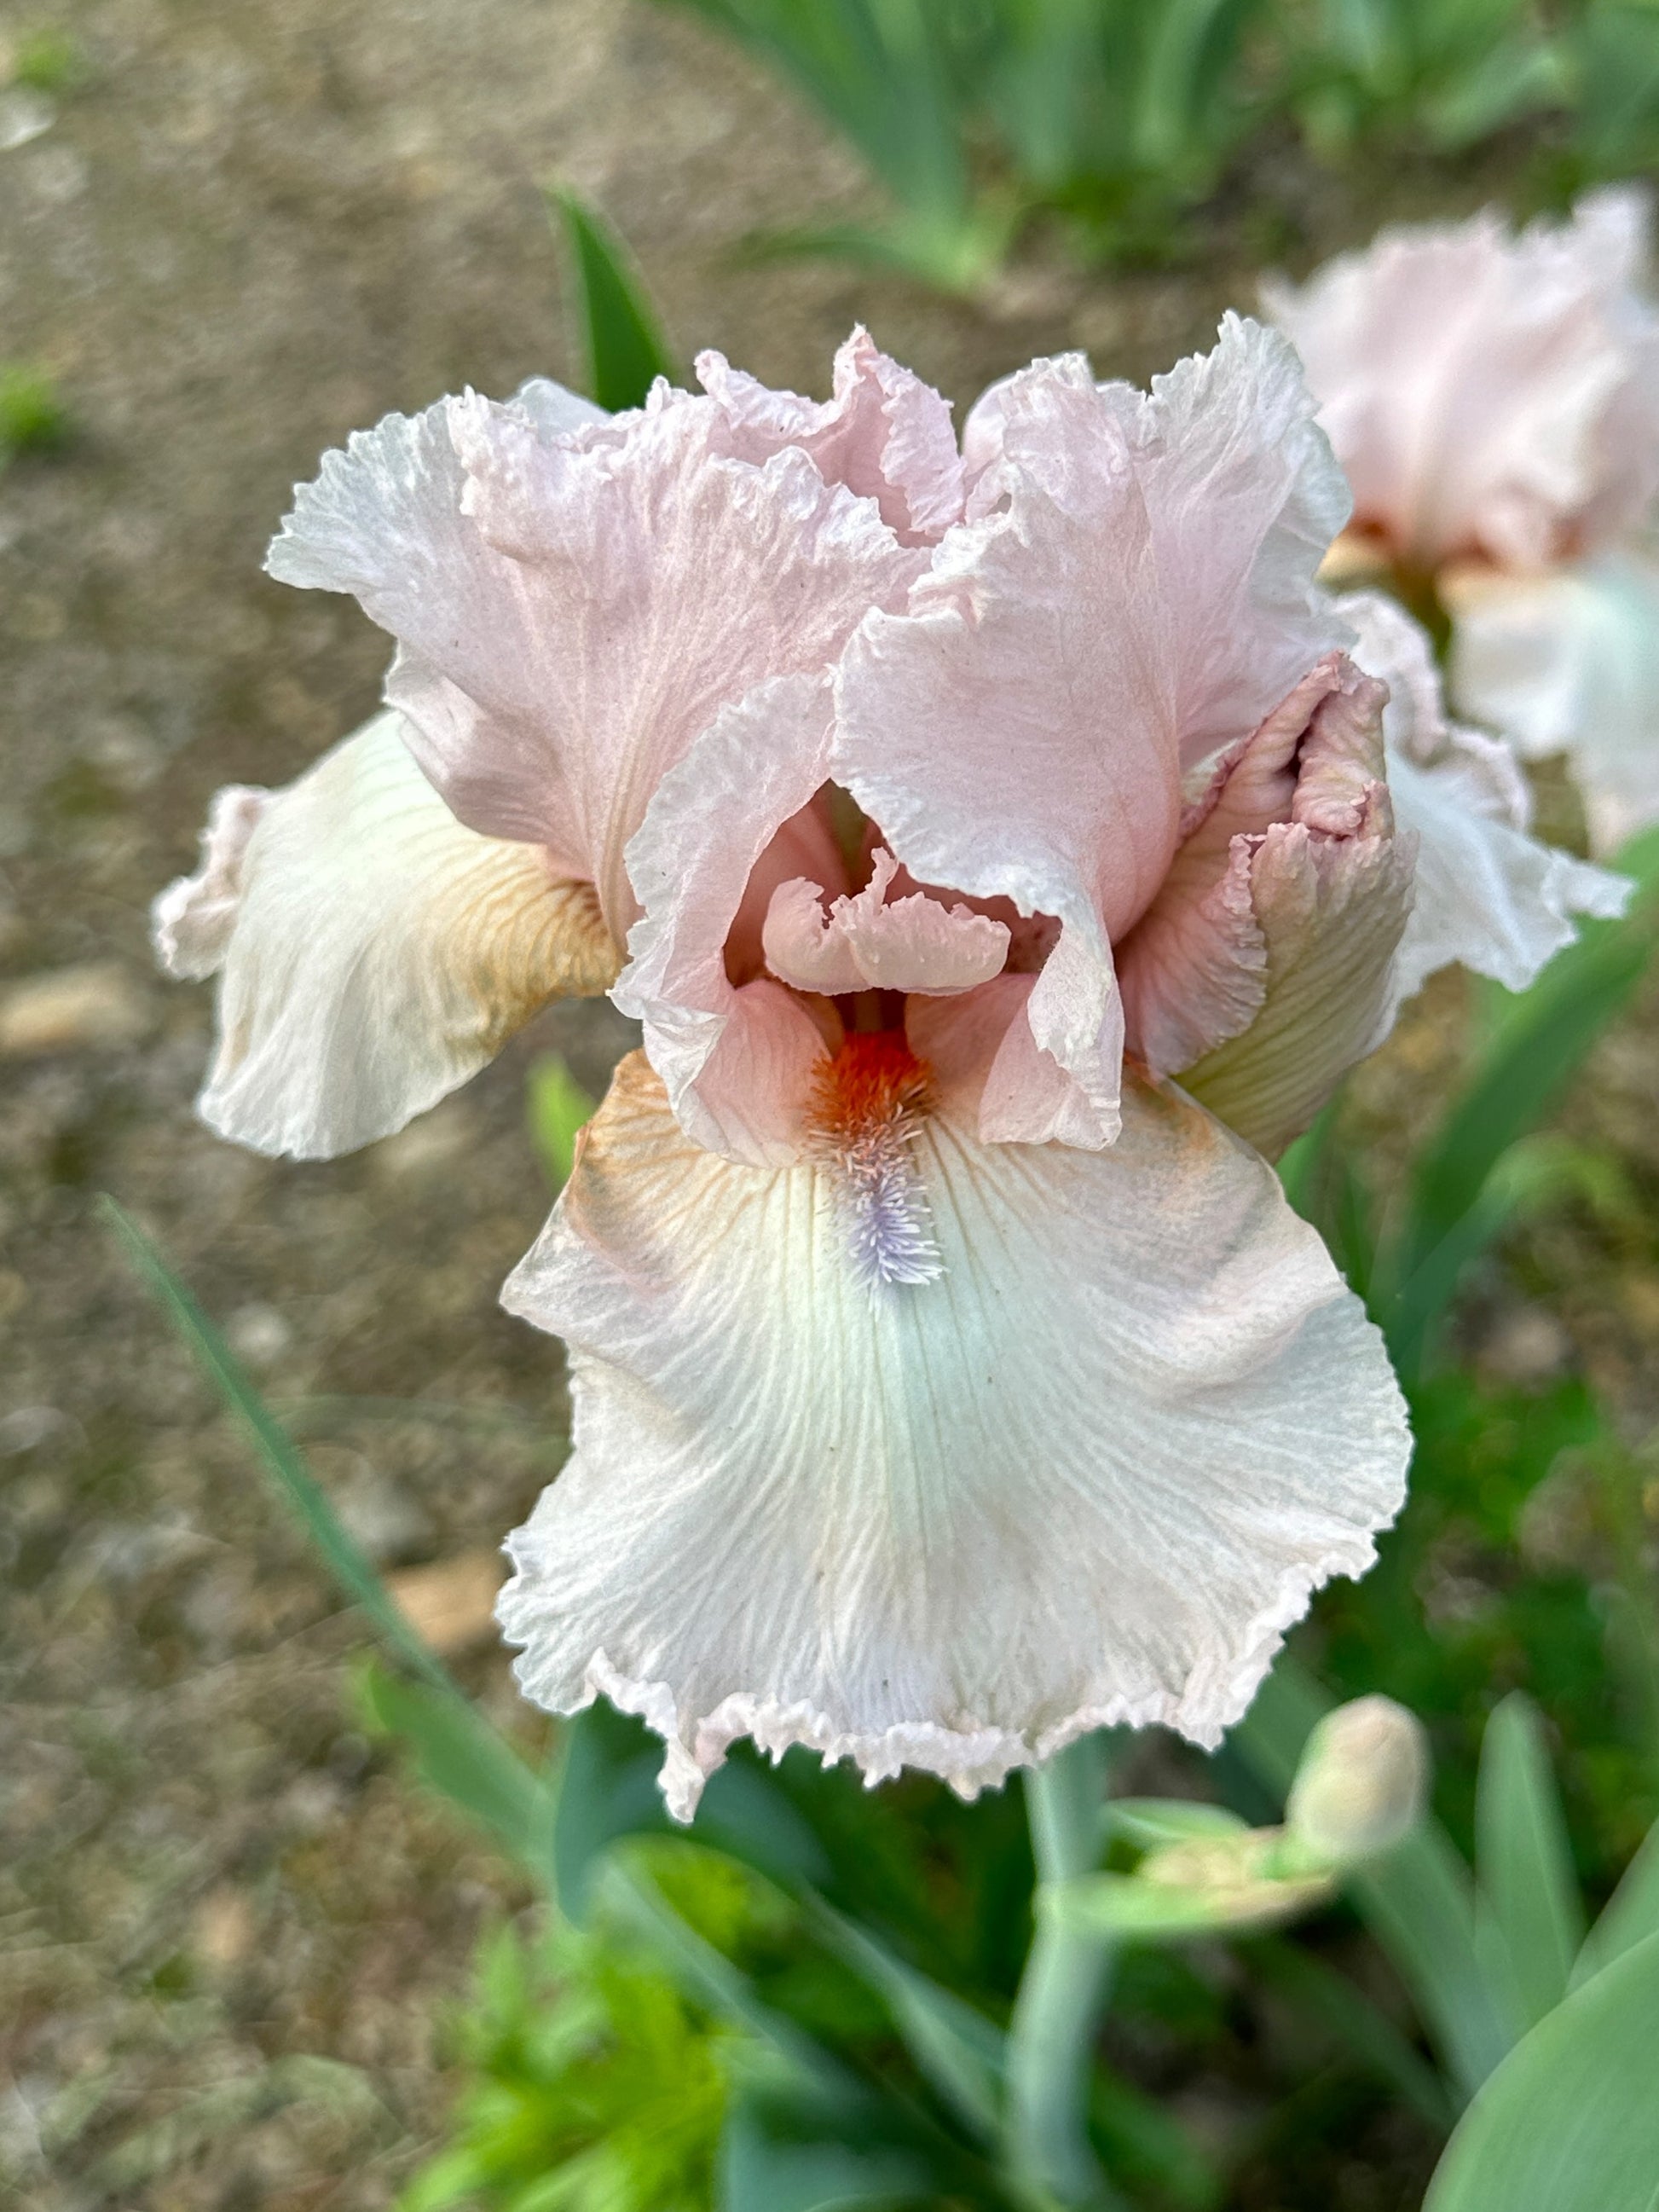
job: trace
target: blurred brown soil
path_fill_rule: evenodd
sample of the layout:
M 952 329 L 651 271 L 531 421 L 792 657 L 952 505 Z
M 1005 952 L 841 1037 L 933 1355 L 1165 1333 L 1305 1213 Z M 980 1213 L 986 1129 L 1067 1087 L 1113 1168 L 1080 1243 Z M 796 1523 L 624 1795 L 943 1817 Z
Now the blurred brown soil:
M 408 1791 L 351 1717 L 345 1674 L 359 1634 L 98 1222 L 94 1198 L 111 1191 L 155 1231 L 276 1402 L 302 1407 L 317 1468 L 361 1539 L 392 1570 L 475 1559 L 522 1516 L 558 1456 L 563 1413 L 557 1347 L 499 1313 L 495 1293 L 546 1206 L 523 1125 L 523 1068 L 550 1041 L 597 1086 L 627 1031 L 604 1006 L 551 1014 L 471 1090 L 395 1139 L 330 1167 L 271 1164 L 212 1140 L 190 1115 L 208 1038 L 207 995 L 151 976 L 144 915 L 154 890 L 188 864 L 208 798 L 226 780 L 280 783 L 373 708 L 386 643 L 349 602 L 280 588 L 258 567 L 291 485 L 352 428 L 467 384 L 499 394 L 568 359 L 538 181 L 562 176 L 599 198 L 630 238 L 678 337 L 720 346 L 771 381 L 823 391 L 831 349 L 857 316 L 959 401 L 1035 352 L 1085 344 L 1102 370 L 1143 374 L 1205 338 L 1223 304 L 1249 304 L 1248 235 L 1230 230 L 1189 270 L 1114 280 L 1036 257 L 971 309 L 839 266 L 741 265 L 732 249 L 754 229 L 859 208 L 855 172 L 776 88 L 692 25 L 620 0 L 59 1 L 89 65 L 40 134 L 0 152 L 0 356 L 50 368 L 74 416 L 72 448 L 0 476 L 0 998 L 20 986 L 0 1076 L 0 2202 L 61 2212 L 112 2203 L 155 2212 L 351 2212 L 384 2203 L 442 2119 L 441 2023 L 482 1920 L 524 1902 L 499 1859 Z M 1601 1055 L 1589 1119 L 1622 1149 L 1642 1206 L 1625 1224 L 1565 1219 L 1543 1246 L 1545 1355 L 1577 1341 L 1626 1403 L 1651 1413 L 1659 1310 L 1651 1202 L 1656 1150 L 1652 1027 L 1629 1026 Z M 1377 203 L 1285 170 L 1279 228 L 1297 260 L 1368 232 Z M 1417 1021 L 1370 1085 L 1385 1133 L 1443 1051 L 1443 1025 Z M 489 1643 L 459 1662 L 490 1708 L 536 1738 Z M 432 1413 L 339 1402 L 421 1399 Z

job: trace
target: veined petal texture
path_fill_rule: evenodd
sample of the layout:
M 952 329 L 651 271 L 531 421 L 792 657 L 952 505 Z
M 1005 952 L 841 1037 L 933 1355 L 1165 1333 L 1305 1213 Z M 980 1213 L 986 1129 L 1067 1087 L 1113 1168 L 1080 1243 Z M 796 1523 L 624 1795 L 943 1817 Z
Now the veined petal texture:
M 557 1711 L 606 1694 L 664 1735 L 668 1802 L 683 1820 L 734 1739 L 854 1759 L 872 1781 L 912 1764 L 971 1794 L 1097 1725 L 1164 1723 L 1208 1744 L 1241 1712 L 1312 1589 L 1333 1573 L 1360 1573 L 1401 1500 L 1409 1443 L 1404 1409 L 1377 1335 L 1262 1161 L 1180 1094 L 1130 1084 L 1114 1149 L 986 1145 L 942 1110 L 926 1116 L 913 1139 L 942 1266 L 934 1280 L 871 1285 L 851 1267 L 836 1218 L 832 1169 L 809 1156 L 776 1170 L 723 1162 L 684 1139 L 647 1063 L 623 1062 L 552 1223 L 507 1287 L 507 1306 L 569 1341 L 577 1435 L 574 1456 L 511 1545 L 517 1568 L 500 1609 L 526 1692 Z
M 1395 962 L 1393 991 L 1396 1002 L 1411 996 L 1432 973 L 1455 963 L 1518 991 L 1530 984 L 1553 954 L 1576 938 L 1576 915 L 1612 916 L 1622 913 L 1631 894 L 1630 881 L 1538 841 L 1528 834 L 1531 800 L 1524 776 L 1507 745 L 1449 720 L 1429 638 L 1410 615 L 1379 593 L 1355 593 L 1338 600 L 1339 610 L 1358 633 L 1355 658 L 1389 684 L 1390 696 L 1382 716 L 1389 788 L 1397 824 L 1417 839 L 1416 892 Z
M 158 949 L 176 974 L 220 974 L 216 1048 L 198 1110 L 216 1133 L 261 1152 L 307 1158 L 331 1157 L 392 1133 L 478 1072 L 521 1024 L 554 996 L 600 993 L 615 977 L 618 959 L 588 885 L 560 878 L 539 848 L 483 837 L 459 823 L 409 755 L 398 715 L 386 711 L 333 749 L 291 785 L 275 792 L 222 793 L 206 836 L 202 872 L 170 887 L 155 903 Z

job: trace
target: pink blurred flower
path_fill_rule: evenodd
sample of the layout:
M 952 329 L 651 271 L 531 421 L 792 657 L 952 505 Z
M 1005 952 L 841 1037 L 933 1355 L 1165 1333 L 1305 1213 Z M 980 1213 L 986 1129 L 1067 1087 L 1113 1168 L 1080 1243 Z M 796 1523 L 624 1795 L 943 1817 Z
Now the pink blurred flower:
M 1240 1712 L 1317 1583 L 1364 1569 L 1401 1499 L 1409 1437 L 1382 1344 L 1267 1164 L 1386 1029 L 1402 988 L 1415 839 L 1398 835 L 1384 769 L 1384 686 L 1347 657 L 1353 630 L 1314 578 L 1347 499 L 1288 345 L 1231 316 L 1216 348 L 1140 392 L 1096 381 L 1079 356 L 1036 363 L 986 395 L 957 445 L 944 401 L 855 333 L 822 405 L 771 391 L 705 356 L 701 397 L 658 387 L 646 410 L 610 420 L 544 383 L 498 406 L 469 395 L 356 438 L 301 492 L 269 563 L 287 581 L 352 592 L 398 641 L 383 714 L 284 792 L 222 797 L 199 872 L 158 902 L 161 949 L 181 973 L 222 972 L 219 1044 L 202 1109 L 222 1133 L 264 1149 L 319 1156 L 385 1135 L 452 1088 L 549 997 L 606 988 L 641 1024 L 547 1229 L 507 1285 L 506 1304 L 569 1344 L 576 1447 L 523 1531 L 501 1612 L 528 1693 L 562 1712 L 605 1692 L 665 1736 L 668 1800 L 683 1818 L 736 1737 L 854 1758 L 872 1779 L 914 1763 L 970 1792 L 1101 1723 L 1164 1722 L 1208 1743 Z
M 1303 287 L 1265 287 L 1268 311 L 1300 350 L 1328 434 L 1353 487 L 1356 515 L 1334 564 L 1350 577 L 1390 568 L 1411 599 L 1431 586 L 1451 618 L 1450 686 L 1459 711 L 1501 732 L 1524 757 L 1571 754 L 1600 849 L 1659 818 L 1659 322 L 1642 288 L 1649 258 L 1647 196 L 1626 186 L 1588 196 L 1569 223 L 1539 222 L 1516 234 L 1490 210 L 1465 224 L 1386 231 L 1364 252 L 1338 257 Z

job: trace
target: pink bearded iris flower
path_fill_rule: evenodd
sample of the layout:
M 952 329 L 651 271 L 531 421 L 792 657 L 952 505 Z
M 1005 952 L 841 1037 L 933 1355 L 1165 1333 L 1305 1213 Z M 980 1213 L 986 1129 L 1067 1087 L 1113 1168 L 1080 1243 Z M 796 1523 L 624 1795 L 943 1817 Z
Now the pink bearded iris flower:
M 269 560 L 280 579 L 352 592 L 398 641 L 382 714 L 283 792 L 222 794 L 198 874 L 162 896 L 157 936 L 176 970 L 222 974 L 219 1041 L 202 1109 L 216 1129 L 263 1149 L 319 1156 L 386 1135 L 455 1085 L 549 997 L 606 988 L 641 1024 L 547 1229 L 507 1285 L 506 1304 L 569 1345 L 575 1449 L 514 1545 L 501 1616 L 529 1695 L 560 1712 L 605 1693 L 663 1735 L 669 1804 L 683 1818 L 735 1738 L 854 1758 L 872 1780 L 913 1763 L 969 1793 L 1103 1723 L 1166 1723 L 1207 1743 L 1240 1713 L 1315 1585 L 1364 1569 L 1402 1498 L 1409 1435 L 1382 1343 L 1267 1165 L 1385 1030 L 1404 988 L 1467 946 L 1469 927 L 1410 951 L 1414 837 L 1396 835 L 1384 767 L 1384 686 L 1347 658 L 1353 629 L 1314 580 L 1347 497 L 1287 343 L 1230 316 L 1216 348 L 1140 392 L 1096 382 L 1079 356 L 1036 363 L 986 396 L 956 445 L 945 402 L 855 333 L 822 405 L 769 390 L 706 356 L 701 396 L 658 387 L 646 409 L 610 420 L 547 384 L 495 406 L 469 395 L 357 437 L 301 492 Z M 1416 765 L 1441 773 L 1426 727 Z
M 1492 210 L 1461 225 L 1389 230 L 1364 251 L 1336 258 L 1303 287 L 1265 287 L 1267 311 L 1297 345 L 1355 497 L 1355 525 L 1337 549 L 1335 565 L 1348 577 L 1390 569 L 1408 601 L 1436 596 L 1451 621 L 1450 684 L 1457 709 L 1500 732 L 1524 757 L 1570 754 L 1599 850 L 1659 818 L 1659 313 L 1640 290 L 1649 257 L 1647 198 L 1628 186 L 1591 194 L 1566 224 L 1538 222 L 1515 235 Z

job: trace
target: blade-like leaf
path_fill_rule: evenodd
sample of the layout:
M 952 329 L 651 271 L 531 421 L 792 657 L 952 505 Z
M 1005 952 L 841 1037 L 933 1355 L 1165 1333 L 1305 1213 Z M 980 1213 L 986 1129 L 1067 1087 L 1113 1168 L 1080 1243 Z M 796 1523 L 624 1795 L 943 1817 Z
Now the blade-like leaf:
M 1477 1802 L 1479 1911 L 1490 1918 L 1505 1954 L 1528 2025 L 1538 2021 L 1561 2000 L 1584 1935 L 1583 1917 L 1561 1808 L 1535 1708 L 1518 1692 L 1500 1703 L 1487 1723 L 1481 1752 Z
M 1638 1943 L 1659 1932 L 1659 1822 L 1651 1828 L 1585 1941 L 1570 1978 L 1574 1988 Z
M 550 1848 L 554 1889 L 562 1912 L 578 1924 L 586 1920 L 594 1877 L 609 1847 L 626 1836 L 670 1832 L 671 1826 L 657 1782 L 660 1750 L 638 1722 L 598 1700 L 568 1723 L 556 1785 L 556 1808 Z
M 1438 2075 L 1393 2022 L 1350 1978 L 1325 1964 L 1312 1950 L 1296 1943 L 1270 1938 L 1251 1944 L 1246 1954 L 1261 1981 L 1298 2008 L 1314 2015 L 1368 2071 L 1393 2088 L 1396 2094 L 1432 2128 L 1449 2131 L 1456 2117 L 1456 2107 Z
M 967 118 L 959 100 L 939 10 L 924 0 L 687 0 L 687 4 L 735 36 L 788 79 L 858 150 L 875 175 L 911 219 L 908 228 L 935 233 L 942 242 L 973 221 L 965 141 Z
M 829 2099 L 751 2089 L 734 2098 L 722 2139 L 716 2199 L 719 2212 L 891 2212 L 936 2192 L 938 2176 L 924 2154 L 909 2145 L 873 2141 L 869 2101 L 862 2098 Z
M 435 1688 L 465 1703 L 445 1668 L 398 1609 L 367 1556 L 346 1531 L 327 1496 L 235 1358 L 223 1339 L 150 1239 L 112 1199 L 104 1198 L 101 1207 L 135 1268 L 188 1345 L 225 1402 L 247 1425 L 264 1467 L 346 1596 L 360 1607 L 398 1656 Z
M 811 1919 L 820 1936 L 884 2000 L 920 2072 L 968 2127 L 987 2142 L 994 2137 L 1000 2118 L 1004 2045 L 1003 2033 L 982 2014 L 898 1958 L 867 1930 L 833 1910 L 821 1899 L 812 1899 Z
M 561 218 L 574 291 L 589 394 L 602 407 L 613 413 L 641 404 L 657 376 L 674 376 L 672 361 L 630 257 L 599 216 L 572 191 L 560 188 L 549 195 Z
M 565 1913 L 578 1923 L 585 1917 L 592 1876 L 609 1848 L 627 1837 L 673 1832 L 659 1788 L 661 1743 L 636 1719 L 599 1700 L 568 1723 L 560 1772 L 552 1847 L 555 1889 Z M 780 1787 L 771 1772 L 739 1754 L 709 1779 L 691 1832 L 697 1841 L 742 1861 L 791 1893 L 825 1881 L 830 1871 L 824 1850 L 808 1821 Z
M 523 1759 L 465 1701 L 400 1679 L 373 1663 L 359 1675 L 358 1692 L 371 1725 L 406 1744 L 423 1782 L 487 1826 L 539 1882 L 547 1880 L 554 1806 L 554 1795 L 544 1778 Z
M 1570 1996 L 1529 2033 L 1487 2082 L 1455 2134 L 1429 2190 L 1424 2212 L 1654 2212 L 1659 2186 L 1659 1934 L 1636 1944 Z
M 1510 1000 L 1474 1079 L 1416 1165 L 1411 1219 L 1404 1237 L 1402 1277 L 1455 1228 L 1475 1202 L 1500 1155 L 1551 1109 L 1608 1022 L 1621 1010 L 1648 965 L 1656 942 L 1655 914 L 1659 906 L 1659 830 L 1633 839 L 1613 864 L 1639 885 L 1629 911 L 1620 921 L 1584 922 L 1577 942 L 1555 957 L 1530 989 Z

